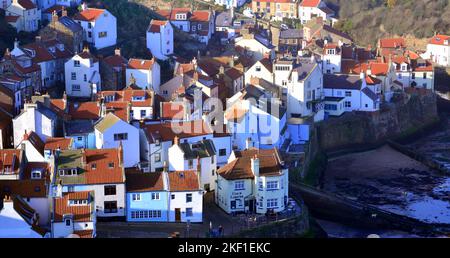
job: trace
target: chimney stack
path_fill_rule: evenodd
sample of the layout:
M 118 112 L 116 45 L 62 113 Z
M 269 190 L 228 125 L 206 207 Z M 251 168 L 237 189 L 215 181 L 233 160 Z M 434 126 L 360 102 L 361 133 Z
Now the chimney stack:
M 59 19 L 59 18 L 57 14 L 56 10 L 52 12 L 52 22 L 54 23 L 58 21 Z
M 119 144 L 118 148 L 118 152 L 119 166 L 122 167 L 123 167 L 123 148 L 122 141 L 120 141 Z
M 67 11 L 63 5 L 62 9 L 62 13 L 61 16 L 64 17 L 68 16 L 67 15 Z
M 176 136 L 174 138 L 174 145 L 179 145 L 179 138 L 180 137 Z
M 259 159 L 256 153 L 253 158 L 251 160 L 251 167 L 252 171 L 255 176 L 255 177 L 259 176 L 259 172 L 260 164 Z
M 115 51 L 115 55 L 117 56 L 121 56 L 121 49 L 120 48 L 116 48 Z

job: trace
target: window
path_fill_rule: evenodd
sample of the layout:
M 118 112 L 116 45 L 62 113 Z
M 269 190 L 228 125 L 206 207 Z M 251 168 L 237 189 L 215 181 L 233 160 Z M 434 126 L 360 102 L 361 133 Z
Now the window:
M 127 140 L 128 138 L 128 134 L 126 133 L 117 133 L 119 134 L 114 134 L 114 141 Z
M 114 162 L 110 162 L 109 164 L 108 162 L 108 166 L 110 169 L 114 168 Z
M 91 169 L 94 170 L 96 170 L 97 166 L 96 167 L 96 163 L 92 163 L 91 165 Z
M 427 73 L 423 73 L 423 79 L 427 79 Z
M 337 105 L 335 104 L 325 104 L 325 108 L 324 106 L 325 110 L 327 110 L 336 111 L 337 109 Z
M 402 79 L 402 74 L 400 72 L 398 75 L 398 79 Z
M 263 181 L 259 181 L 258 186 L 259 190 L 263 190 L 264 188 L 264 186 Z
M 104 204 L 104 213 L 117 213 L 117 201 L 105 201 Z
M 415 73 L 412 73 L 411 76 L 412 79 L 415 79 Z
M 273 190 L 278 189 L 278 181 L 268 181 L 267 184 L 267 189 L 269 190 Z
M 69 205 L 72 206 L 79 206 L 86 205 L 88 204 L 88 200 L 84 199 L 85 200 L 69 200 Z
M 219 156 L 226 156 L 226 149 L 220 149 L 219 152 Z
M 139 210 L 135 211 L 131 211 L 131 218 L 135 219 L 139 219 L 156 218 L 161 218 L 162 212 L 161 214 L 161 210 Z
M 214 156 L 211 156 L 211 164 L 214 164 L 215 161 Z
M 193 215 L 193 208 L 186 208 L 186 217 L 192 217 Z
M 76 80 L 76 74 L 77 73 L 73 72 L 71 74 L 71 80 Z
M 141 201 L 141 194 L 132 194 L 132 200 L 135 201 Z
M 31 172 L 31 178 L 34 179 L 41 179 L 41 171 L 37 170 L 35 170 Z
M 88 37 L 91 38 L 92 36 L 92 32 L 89 31 L 88 33 Z
M 267 208 L 274 208 L 278 206 L 278 200 L 276 199 L 267 199 Z
M 160 194 L 158 193 L 152 193 L 151 199 L 154 200 L 160 200 Z
M 256 66 L 256 71 L 259 72 L 261 71 L 261 66 Z
M 244 181 L 236 181 L 235 184 L 235 190 L 245 190 L 244 183 Z
M 349 101 L 345 101 L 344 104 L 345 108 L 351 108 L 351 102 Z
M 78 85 L 74 84 L 73 86 L 72 84 L 72 91 L 80 91 L 80 85 Z
M 186 203 L 192 202 L 192 195 L 193 194 L 190 193 L 186 194 Z
M 85 83 L 87 80 L 87 76 L 88 75 L 84 74 L 84 79 Z
M 107 32 L 99 32 L 98 35 L 99 38 L 102 38 L 107 37 Z
M 91 29 L 92 27 L 92 23 L 89 22 L 88 24 L 88 28 Z
M 154 155 L 155 159 L 155 162 L 161 162 L 161 154 L 159 153 L 155 153 L 155 157 Z
M 74 67 L 80 67 L 80 61 L 78 60 L 74 60 Z
M 70 219 L 66 219 L 65 222 L 66 226 L 70 226 L 71 224 L 71 220 Z
M 83 137 L 79 136 L 77 137 L 77 141 L 82 141 L 83 139 Z
M 350 91 L 345 91 L 345 96 L 347 97 L 351 97 L 352 96 L 352 92 Z
M 107 195 L 116 195 L 116 187 L 115 185 L 112 185 L 108 186 L 104 186 L 104 193 L 105 197 Z
M 212 169 L 212 176 L 216 175 L 215 174 L 215 169 Z
M 147 114 L 146 115 L 146 110 L 141 110 L 140 112 L 141 118 L 146 116 Z
M 171 197 L 172 200 L 176 199 L 175 198 L 175 194 L 172 194 Z
M 192 27 L 192 31 L 195 32 L 196 30 L 196 26 L 194 24 Z

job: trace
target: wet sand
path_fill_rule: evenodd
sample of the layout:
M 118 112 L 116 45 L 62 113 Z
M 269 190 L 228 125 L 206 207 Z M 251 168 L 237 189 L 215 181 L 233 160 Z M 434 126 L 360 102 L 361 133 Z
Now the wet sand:
M 390 211 L 409 216 L 428 222 L 450 223 L 450 180 L 445 176 L 436 172 L 419 162 L 397 151 L 386 145 L 378 149 L 366 152 L 351 154 L 330 160 L 324 176 L 323 185 L 324 190 L 336 193 L 361 202 L 373 205 Z

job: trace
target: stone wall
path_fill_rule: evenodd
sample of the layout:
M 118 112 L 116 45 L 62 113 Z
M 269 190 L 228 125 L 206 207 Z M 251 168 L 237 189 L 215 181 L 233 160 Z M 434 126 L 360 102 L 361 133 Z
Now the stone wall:
M 385 143 L 386 141 L 407 136 L 415 133 L 438 122 L 439 118 L 436 102 L 436 95 L 428 91 L 416 90 L 411 90 L 405 94 L 394 103 L 387 104 L 383 106 L 381 111 L 377 112 L 357 112 L 347 113 L 338 118 L 332 118 L 320 123 L 315 126 L 316 133 L 318 134 L 318 141 L 320 148 L 327 153 L 331 153 L 353 151 L 369 149 Z

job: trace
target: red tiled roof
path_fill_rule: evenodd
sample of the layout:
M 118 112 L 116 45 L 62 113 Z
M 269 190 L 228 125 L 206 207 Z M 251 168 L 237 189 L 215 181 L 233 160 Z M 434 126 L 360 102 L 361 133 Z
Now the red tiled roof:
M 147 135 L 151 137 L 150 142 L 154 142 L 154 140 L 159 139 L 162 141 L 172 141 L 176 135 L 181 139 L 186 138 L 200 136 L 209 134 L 213 133 L 210 127 L 202 120 L 194 120 L 196 121 L 180 122 L 174 122 L 176 123 L 166 122 L 154 124 L 146 124 L 141 127 L 146 131 Z
M 255 177 L 251 168 L 251 160 L 256 154 L 259 159 L 260 164 L 259 169 L 260 176 L 274 176 L 281 175 L 282 171 L 282 166 L 279 154 L 276 149 L 265 149 L 267 150 L 253 148 L 247 150 L 235 152 L 236 159 L 221 168 L 217 171 L 219 175 L 228 180 L 245 179 L 250 179 Z
M 444 41 L 446 40 L 448 41 L 447 46 L 450 46 L 450 36 L 446 35 L 442 35 L 440 34 L 431 38 L 429 42 L 431 44 L 440 45 L 444 45 Z
M 105 57 L 103 61 L 107 64 L 113 67 L 125 67 L 128 62 L 129 61 L 125 58 L 119 55 L 111 55 L 113 56 Z
M 367 75 L 366 78 L 366 83 L 369 85 L 375 85 L 380 84 L 383 82 L 377 78 L 370 75 Z
M 77 235 L 81 238 L 93 238 L 93 230 L 76 230 L 72 233 Z
M 243 73 L 239 70 L 235 68 L 231 68 L 227 70 L 226 70 L 225 74 L 231 78 L 233 80 L 235 80 L 243 76 Z
M 44 143 L 40 138 L 34 131 L 30 131 L 24 135 L 22 141 L 29 141 L 36 149 L 39 153 L 43 154 L 44 150 Z
M 28 10 L 33 9 L 38 7 L 30 0 L 18 0 L 18 4 L 24 8 L 26 10 Z
M 319 3 L 320 5 L 321 0 L 303 0 L 301 4 L 299 5 L 302 7 L 318 7 Z
M 69 115 L 70 115 L 72 119 L 90 119 L 94 120 L 99 118 L 100 116 L 100 105 L 98 102 L 94 101 L 90 101 L 88 102 L 75 102 L 69 103 Z
M 62 99 L 50 99 L 50 107 L 57 115 L 61 117 L 65 116 L 66 102 L 66 100 Z
M 10 149 L 0 149 L 0 174 L 5 172 L 3 171 L 6 165 L 7 166 L 11 168 L 10 172 L 14 173 L 15 174 L 19 173 L 20 163 L 20 158 L 22 154 L 22 150 Z
M 148 30 L 149 32 L 158 33 L 160 32 L 160 28 L 161 26 L 165 26 L 167 23 L 167 21 L 156 20 L 152 19 L 154 20 L 151 20 Z
M 172 11 L 168 10 L 159 10 L 158 13 L 162 16 L 169 20 L 176 20 L 176 14 L 181 13 L 186 13 L 187 15 L 187 19 L 191 21 L 202 22 L 208 22 L 210 19 L 210 15 L 209 11 L 204 10 L 200 10 L 194 11 L 192 12 L 190 8 L 173 8 Z
M 104 13 L 105 10 L 101 9 L 89 8 L 77 14 L 76 13 L 73 19 L 75 20 L 88 21 L 92 21 L 97 20 L 100 16 L 100 15 Z
M 132 168 L 134 169 L 127 169 L 125 174 L 126 176 L 126 192 L 138 192 L 159 191 L 164 191 L 164 185 L 163 174 L 159 172 L 149 173 L 144 173 L 139 170 Z
M 175 172 L 170 172 L 168 173 L 169 185 L 169 190 L 172 191 L 193 191 L 200 190 L 200 186 L 197 173 L 196 171 L 177 171 Z
M 155 61 L 154 59 L 150 60 L 140 59 L 135 59 L 133 58 L 129 60 L 127 69 L 128 68 L 131 69 L 148 70 L 152 69 L 153 65 Z
M 0 198 L 6 195 L 18 195 L 23 197 L 36 198 L 47 198 L 47 192 L 45 180 L 28 180 L 22 179 L 24 180 L 0 180 Z
M 72 138 L 56 137 L 50 137 L 46 139 L 46 142 L 44 148 L 46 150 L 55 150 L 59 148 L 61 150 L 68 150 L 72 144 L 73 139 Z
M 114 101 L 117 101 L 131 103 L 131 106 L 136 107 L 152 107 L 154 103 L 154 98 L 152 98 L 153 93 L 149 90 L 143 90 L 140 88 L 136 89 L 130 86 L 127 86 L 124 90 L 120 91 L 103 91 L 98 94 L 99 98 L 104 98 L 107 96 L 114 96 Z M 144 100 L 139 101 L 137 100 L 133 100 L 133 97 L 144 97 Z
M 190 21 L 203 22 L 208 22 L 210 19 L 210 13 L 209 11 L 205 11 L 199 10 L 200 11 L 196 11 L 192 12 L 192 17 L 191 15 Z
M 93 220 L 92 216 L 92 205 L 93 199 L 91 195 L 91 192 L 87 191 L 83 191 L 81 192 L 77 192 L 63 193 L 62 197 L 59 198 L 55 198 L 54 207 L 54 220 L 57 222 L 62 222 L 65 215 L 73 215 L 73 220 L 79 222 L 88 222 Z M 85 205 L 69 205 L 69 200 L 88 200 L 88 203 Z
M 26 165 L 23 175 L 22 179 L 28 180 L 31 179 L 31 175 L 32 171 L 36 170 L 40 170 L 41 172 L 41 178 L 40 180 L 43 180 L 49 182 L 50 178 L 50 173 L 49 169 L 50 169 L 49 163 L 45 162 L 28 162 Z M 38 180 L 40 179 L 32 179 L 34 180 Z
M 128 106 L 129 102 L 121 101 L 113 101 L 105 104 L 106 109 L 110 109 L 113 110 L 114 114 L 122 120 L 128 122 L 129 120 L 129 108 Z
M 382 39 L 380 40 L 380 44 L 381 48 L 395 48 L 399 47 L 403 48 L 406 47 L 406 43 L 404 39 L 402 38 L 385 38 L 387 39 Z
M 184 109 L 184 103 L 170 102 L 162 102 L 161 105 L 161 119 L 171 119 L 169 120 L 176 119 L 180 119 L 180 120 L 184 119 L 185 110 Z
M 5 21 L 9 23 L 13 23 L 17 22 L 17 21 L 20 17 L 21 16 L 8 15 L 6 16 L 5 17 Z

